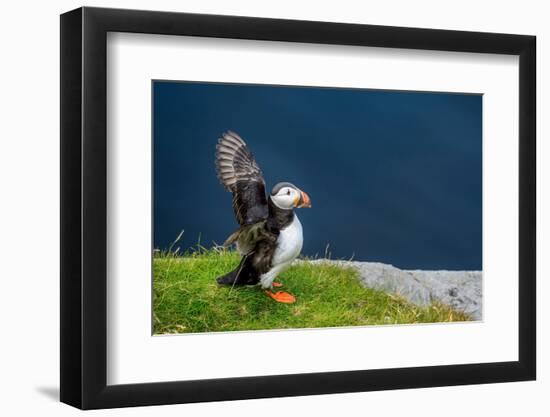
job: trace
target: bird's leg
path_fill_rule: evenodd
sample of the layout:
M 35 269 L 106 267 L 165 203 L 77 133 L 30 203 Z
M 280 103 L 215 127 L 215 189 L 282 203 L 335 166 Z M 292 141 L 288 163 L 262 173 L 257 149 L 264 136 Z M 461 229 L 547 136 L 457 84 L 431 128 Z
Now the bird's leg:
M 276 281 L 272 282 L 272 287 L 278 288 L 283 286 L 283 284 L 279 282 L 274 282 Z
M 266 290 L 265 292 L 269 297 L 278 302 L 283 303 L 291 304 L 295 302 L 296 298 L 291 294 L 283 291 L 279 291 L 274 293 L 270 290 Z

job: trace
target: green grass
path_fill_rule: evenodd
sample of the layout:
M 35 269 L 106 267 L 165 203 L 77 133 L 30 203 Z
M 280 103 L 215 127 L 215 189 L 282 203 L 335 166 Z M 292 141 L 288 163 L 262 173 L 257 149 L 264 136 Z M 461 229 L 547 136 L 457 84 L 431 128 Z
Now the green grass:
M 285 285 L 282 289 L 295 295 L 298 301 L 291 305 L 278 303 L 266 296 L 259 287 L 219 287 L 215 280 L 219 276 L 233 269 L 238 265 L 240 257 L 236 252 L 214 249 L 202 250 L 180 256 L 173 253 L 157 253 L 153 260 L 154 272 L 154 304 L 153 321 L 155 334 L 210 332 L 245 330 L 302 328 L 444 322 L 469 320 L 467 316 L 446 306 L 435 304 L 425 308 L 417 307 L 394 295 L 362 287 L 359 282 L 355 270 L 328 264 L 313 264 L 305 262 L 293 266 L 277 279 Z

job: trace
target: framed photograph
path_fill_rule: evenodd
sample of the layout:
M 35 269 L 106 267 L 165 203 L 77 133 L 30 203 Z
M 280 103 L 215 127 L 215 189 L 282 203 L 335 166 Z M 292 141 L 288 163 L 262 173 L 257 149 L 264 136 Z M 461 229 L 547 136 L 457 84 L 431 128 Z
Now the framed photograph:
M 533 36 L 83 7 L 61 15 L 61 401 L 83 409 L 104 408 L 531 380 L 536 376 L 536 335 L 535 40 Z

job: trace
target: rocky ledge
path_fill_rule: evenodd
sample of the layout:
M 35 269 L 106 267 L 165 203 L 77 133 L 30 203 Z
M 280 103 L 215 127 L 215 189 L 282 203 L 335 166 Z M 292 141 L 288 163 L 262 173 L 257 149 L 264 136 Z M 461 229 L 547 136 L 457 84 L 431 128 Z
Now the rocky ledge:
M 318 259 L 310 262 L 326 262 L 356 269 L 364 286 L 396 294 L 403 297 L 412 303 L 421 306 L 426 306 L 434 302 L 440 302 L 450 306 L 458 311 L 462 311 L 471 316 L 473 320 L 482 320 L 482 271 L 452 271 L 440 270 L 436 271 L 420 270 L 401 270 L 391 265 L 380 263 L 336 260 Z

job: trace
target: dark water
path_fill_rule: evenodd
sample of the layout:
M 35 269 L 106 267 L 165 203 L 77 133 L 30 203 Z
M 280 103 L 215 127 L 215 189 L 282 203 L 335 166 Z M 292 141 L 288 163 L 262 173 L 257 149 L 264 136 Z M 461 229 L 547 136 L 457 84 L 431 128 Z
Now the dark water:
M 165 248 L 185 229 L 182 250 L 199 242 L 206 246 L 222 242 L 236 227 L 231 207 L 231 197 L 217 181 L 214 166 L 215 145 L 220 134 L 229 129 L 236 131 L 246 140 L 262 170 L 269 190 L 278 181 L 290 181 L 308 193 L 314 208 L 297 211 L 304 228 L 304 254 L 324 256 L 328 244 L 333 258 L 341 257 L 389 263 L 402 268 L 480 270 L 482 265 L 482 96 L 470 95 L 218 84 L 166 82 L 153 83 L 154 105 L 154 243 L 156 248 Z

